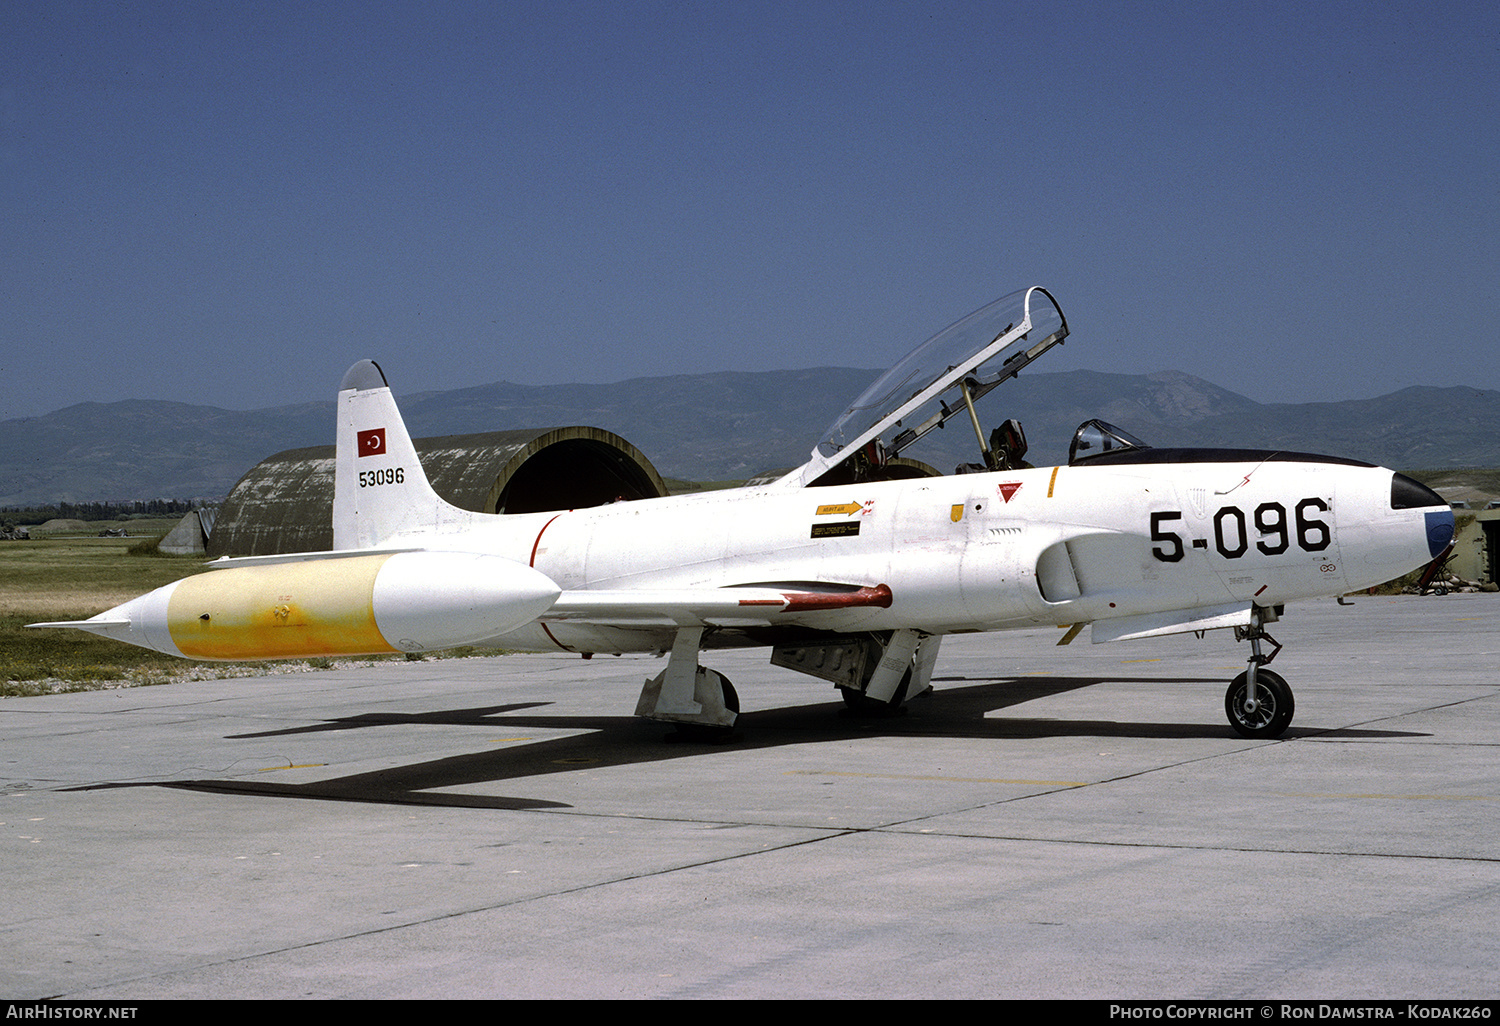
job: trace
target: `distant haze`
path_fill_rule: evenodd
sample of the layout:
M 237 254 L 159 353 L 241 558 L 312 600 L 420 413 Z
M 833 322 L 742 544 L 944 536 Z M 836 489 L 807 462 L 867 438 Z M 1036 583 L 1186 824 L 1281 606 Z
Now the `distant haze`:
M 979 406 L 987 428 L 1010 416 L 1022 420 L 1037 466 L 1064 461 L 1074 428 L 1088 418 L 1103 417 L 1155 445 L 1211 446 L 1325 452 L 1398 468 L 1500 466 L 1500 393 L 1464 387 L 1407 389 L 1377 399 L 1337 403 L 1264 405 L 1180 371 L 1137 376 L 1076 371 L 1025 375 L 993 391 Z M 711 374 L 638 379 L 607 385 L 535 386 L 501 382 L 446 392 L 396 394 L 414 436 L 580 425 L 605 428 L 632 442 L 666 476 L 692 480 L 744 479 L 762 470 L 799 465 L 830 422 L 878 373 L 873 370 L 825 369 Z M 280 450 L 333 442 L 334 418 L 332 400 L 246 412 L 148 400 L 76 405 L 43 417 L 0 421 L 0 505 L 76 501 L 222 497 L 252 465 Z M 977 457 L 977 445 L 967 420 L 959 418 L 909 453 L 946 472 Z

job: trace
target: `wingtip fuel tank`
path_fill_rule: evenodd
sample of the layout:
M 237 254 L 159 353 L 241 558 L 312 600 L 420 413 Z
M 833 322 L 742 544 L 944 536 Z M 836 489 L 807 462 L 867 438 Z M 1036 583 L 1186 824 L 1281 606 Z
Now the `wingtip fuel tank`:
M 30 625 L 80 629 L 161 652 L 203 660 L 248 660 L 429 651 L 477 643 L 529 622 L 552 606 L 561 590 L 549 577 L 521 563 L 499 556 L 460 552 L 409 551 L 231 567 L 177 581 L 86 620 Z

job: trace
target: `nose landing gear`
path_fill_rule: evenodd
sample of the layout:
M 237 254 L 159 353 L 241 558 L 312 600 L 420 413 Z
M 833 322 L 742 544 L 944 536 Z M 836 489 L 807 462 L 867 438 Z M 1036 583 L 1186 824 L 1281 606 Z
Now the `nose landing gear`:
M 1294 713 L 1294 696 L 1285 679 L 1275 672 L 1265 669 L 1283 647 L 1264 630 L 1265 623 L 1278 620 L 1279 609 L 1256 606 L 1252 608 L 1250 627 L 1235 627 L 1236 640 L 1249 640 L 1252 648 L 1246 672 L 1239 675 L 1231 682 L 1225 696 L 1225 709 L 1230 725 L 1240 736 L 1256 739 L 1272 739 L 1280 737 L 1289 725 Z M 1261 644 L 1263 640 L 1275 647 L 1269 654 L 1262 654 Z

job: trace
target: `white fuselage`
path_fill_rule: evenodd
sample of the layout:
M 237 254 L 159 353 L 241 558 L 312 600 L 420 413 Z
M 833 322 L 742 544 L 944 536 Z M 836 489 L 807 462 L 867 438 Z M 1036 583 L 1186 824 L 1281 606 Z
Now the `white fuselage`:
M 453 547 L 505 556 L 536 568 L 565 590 L 712 588 L 774 583 L 811 582 L 890 587 L 892 604 L 802 614 L 798 625 L 837 632 L 910 628 L 934 634 L 1088 622 L 1229 604 L 1272 606 L 1296 599 L 1337 594 L 1382 583 L 1429 560 L 1421 510 L 1391 509 L 1391 471 L 1336 463 L 1246 462 L 1062 467 L 806 489 L 739 489 L 617 504 L 563 512 L 480 518 L 419 539 L 429 549 Z M 671 628 L 531 623 L 496 641 L 511 648 L 595 652 L 658 650 L 671 645 Z

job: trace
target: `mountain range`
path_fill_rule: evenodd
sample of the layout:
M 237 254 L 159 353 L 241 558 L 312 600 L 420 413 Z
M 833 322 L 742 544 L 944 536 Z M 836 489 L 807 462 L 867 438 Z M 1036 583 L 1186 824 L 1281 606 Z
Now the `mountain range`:
M 1263 404 L 1188 374 L 1171 371 L 1142 375 L 1073 372 L 1025 374 L 992 393 L 979 407 L 987 428 L 1010 416 L 1021 419 L 1032 447 L 1028 459 L 1037 466 L 1065 461 L 1073 430 L 1086 419 L 1100 417 L 1155 445 L 1232 447 L 1330 453 L 1401 469 L 1500 466 L 1500 392 L 1466 387 L 1413 387 L 1372 399 L 1296 404 Z M 876 371 L 842 367 L 643 378 L 607 385 L 524 385 L 506 382 L 398 397 L 410 431 L 417 437 L 510 429 L 583 425 L 606 428 L 634 443 L 664 476 L 690 480 L 741 480 L 764 470 L 797 466 L 843 407 L 878 375 Z M 242 412 L 151 399 L 79 404 L 42 416 L 0 421 L 0 506 L 159 498 L 221 498 L 254 463 L 281 450 L 332 442 L 335 416 L 332 400 Z M 945 471 L 978 457 L 973 433 L 965 418 L 958 418 L 908 453 Z

